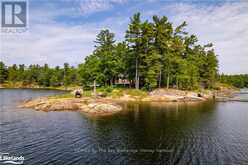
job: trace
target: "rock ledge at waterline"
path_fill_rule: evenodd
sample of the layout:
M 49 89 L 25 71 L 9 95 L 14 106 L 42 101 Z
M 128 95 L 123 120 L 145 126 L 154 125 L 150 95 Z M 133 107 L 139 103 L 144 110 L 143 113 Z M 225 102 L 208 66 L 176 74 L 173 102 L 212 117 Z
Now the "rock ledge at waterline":
M 57 96 L 51 97 L 45 97 L 39 98 L 32 100 L 27 101 L 22 104 L 21 107 L 32 108 L 36 110 L 45 111 L 62 111 L 66 110 L 71 111 L 79 111 L 84 112 L 89 114 L 100 115 L 112 114 L 121 111 L 122 107 L 120 103 L 133 101 L 137 102 L 179 102 L 183 103 L 205 101 L 211 99 L 215 97 L 217 101 L 221 98 L 229 98 L 236 91 L 232 90 L 223 90 L 218 92 L 210 91 L 205 91 L 200 93 L 191 91 L 184 91 L 172 89 L 157 89 L 144 95 L 138 96 L 128 94 L 128 91 L 123 91 L 118 97 L 114 97 L 114 94 L 107 97 L 87 97 L 85 96 L 81 98 L 74 98 L 72 95 L 66 98 L 62 96 L 56 97 Z M 112 93 L 116 93 L 115 89 Z
M 39 98 L 32 100 L 25 101 L 21 106 L 21 107 L 30 108 L 41 111 L 69 111 L 78 111 L 87 113 L 95 115 L 103 115 L 110 114 L 118 112 L 122 110 L 121 106 L 117 104 L 108 102 L 109 101 L 103 101 L 86 98 L 53 98 L 41 97 L 43 98 Z

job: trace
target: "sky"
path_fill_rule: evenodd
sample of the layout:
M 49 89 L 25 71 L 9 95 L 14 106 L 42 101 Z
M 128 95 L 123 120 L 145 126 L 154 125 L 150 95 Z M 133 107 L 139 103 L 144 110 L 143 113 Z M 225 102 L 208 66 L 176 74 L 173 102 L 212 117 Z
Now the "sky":
M 115 33 L 115 37 L 117 41 L 124 40 L 124 35 L 131 17 L 135 12 L 140 12 L 143 20 L 150 20 L 153 15 L 163 16 L 167 16 L 172 23 L 176 26 L 185 21 L 188 23 L 186 30 L 191 34 L 197 35 L 200 44 L 213 43 L 215 51 L 218 56 L 219 62 L 219 72 L 227 74 L 241 74 L 248 73 L 248 1 L 244 0 L 148 0 L 29 0 L 29 5 L 28 32 L 20 35 L 0 33 L 0 60 L 8 65 L 17 64 L 38 64 L 42 65 L 46 63 L 52 66 L 62 65 L 66 62 L 75 66 L 84 62 L 84 58 L 89 55 L 94 49 L 94 40 L 101 29 L 108 29 Z

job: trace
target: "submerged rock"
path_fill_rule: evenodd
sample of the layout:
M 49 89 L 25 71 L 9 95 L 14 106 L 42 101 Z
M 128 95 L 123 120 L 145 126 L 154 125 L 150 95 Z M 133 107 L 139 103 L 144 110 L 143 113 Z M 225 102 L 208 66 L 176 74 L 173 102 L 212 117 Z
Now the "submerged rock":
M 103 113 L 101 112 L 108 113 L 117 112 L 121 110 L 122 108 L 120 106 L 112 104 L 102 103 L 93 103 L 88 105 L 89 108 L 97 113 Z

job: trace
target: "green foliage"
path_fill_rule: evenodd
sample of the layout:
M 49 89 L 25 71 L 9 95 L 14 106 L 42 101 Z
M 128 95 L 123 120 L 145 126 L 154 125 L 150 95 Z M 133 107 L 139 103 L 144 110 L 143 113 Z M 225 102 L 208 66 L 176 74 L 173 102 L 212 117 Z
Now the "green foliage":
M 0 61 L 0 83 L 4 83 L 6 80 L 8 75 L 7 70 L 7 69 L 4 63 Z
M 44 66 L 36 65 L 31 65 L 28 67 L 22 64 L 18 66 L 16 65 L 15 64 L 9 67 L 6 67 L 3 62 L 0 62 L 0 83 L 4 83 L 5 81 L 9 81 L 7 82 L 13 84 L 18 84 L 23 83 L 21 84 L 25 86 L 32 85 L 38 85 L 44 87 L 58 87 L 64 85 L 68 86 L 69 85 L 80 85 L 79 82 L 78 73 L 78 69 L 69 66 L 69 64 L 65 64 L 63 69 L 58 66 L 54 68 L 50 68 L 46 63 Z
M 219 75 L 218 79 L 221 83 L 225 83 L 236 87 L 239 88 L 248 88 L 248 74 L 232 75 L 226 75 L 222 74 L 220 75 Z
M 83 92 L 83 96 L 89 97 L 92 96 L 92 91 L 88 90 Z
M 135 88 L 138 89 L 139 87 L 140 71 L 141 73 L 140 69 L 142 69 L 141 63 L 143 62 L 141 61 L 142 55 L 142 51 L 147 51 L 142 49 L 142 32 L 141 27 L 142 29 L 142 24 L 140 16 L 140 13 L 136 13 L 131 19 L 131 21 L 128 27 L 128 29 L 126 33 L 126 41 L 128 44 L 130 51 L 129 55 L 127 58 L 128 65 L 130 66 L 129 71 L 129 73 L 134 73 L 129 76 L 130 79 L 136 79 L 134 80 L 135 84 Z
M 117 98 L 123 96 L 124 94 L 122 89 L 115 89 L 111 92 L 111 96 L 114 98 Z
M 113 89 L 112 87 L 106 87 L 104 90 L 104 92 L 109 93 L 110 93 L 114 90 Z
M 16 64 L 12 65 L 12 66 L 8 68 L 8 80 L 14 83 L 19 79 L 17 79 L 18 75 L 18 69 Z
M 105 86 L 107 87 L 101 87 L 97 89 L 97 92 L 99 92 L 107 96 L 108 95 L 110 95 L 114 89 L 114 88 L 110 86 Z
M 124 93 L 128 94 L 126 95 L 134 96 L 143 97 L 147 96 L 147 92 L 141 90 L 133 89 L 127 89 L 129 90 L 125 90 Z
M 131 19 L 125 35 L 125 40 L 119 43 L 115 41 L 115 35 L 107 29 L 101 30 L 99 34 L 96 36 L 95 49 L 92 54 L 86 57 L 84 63 L 80 64 L 76 69 L 67 63 L 64 64 L 63 68 L 49 68 L 47 64 L 43 66 L 35 65 L 30 65 L 28 68 L 23 65 L 6 67 L 3 63 L 0 63 L 0 84 L 7 80 L 14 83 L 18 81 L 28 84 L 37 84 L 41 86 L 67 86 L 78 85 L 82 86 L 86 89 L 92 89 L 94 80 L 97 86 L 104 86 L 102 93 L 111 93 L 117 81 L 120 86 L 119 80 L 124 80 L 129 83 L 122 85 L 131 87 L 140 88 L 148 90 L 158 87 L 175 87 L 181 89 L 196 89 L 200 87 L 213 88 L 217 79 L 218 67 L 218 61 L 211 43 L 206 45 L 201 45 L 197 44 L 198 40 L 196 36 L 185 31 L 187 24 L 188 23 L 184 22 L 175 28 L 166 16 L 161 17 L 153 16 L 151 21 L 146 20 L 142 20 L 140 13 L 135 13 Z M 232 80 L 220 80 L 242 87 L 246 86 L 247 82 L 243 77 Z M 225 77 L 221 79 L 230 79 Z

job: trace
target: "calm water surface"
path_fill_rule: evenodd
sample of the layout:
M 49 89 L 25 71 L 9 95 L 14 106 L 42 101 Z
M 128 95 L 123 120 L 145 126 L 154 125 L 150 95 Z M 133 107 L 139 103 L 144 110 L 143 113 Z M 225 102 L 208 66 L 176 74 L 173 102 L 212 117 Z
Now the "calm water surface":
M 57 164 L 61 165 L 72 164 L 135 164 L 139 165 L 154 164 L 242 164 L 248 164 L 248 103 L 242 102 L 222 102 L 218 103 L 208 102 L 195 105 L 171 105 L 158 103 L 154 104 L 126 104 L 122 106 L 127 110 L 113 116 L 97 117 L 91 118 L 77 112 L 40 112 L 29 109 L 17 108 L 16 106 L 23 100 L 36 97 L 61 93 L 58 91 L 44 90 L 10 89 L 0 89 L 0 106 L 1 110 L 0 115 L 0 152 L 7 152 L 13 155 L 25 157 L 24 164 L 38 165 L 43 164 Z M 248 97 L 245 93 L 241 97 Z

